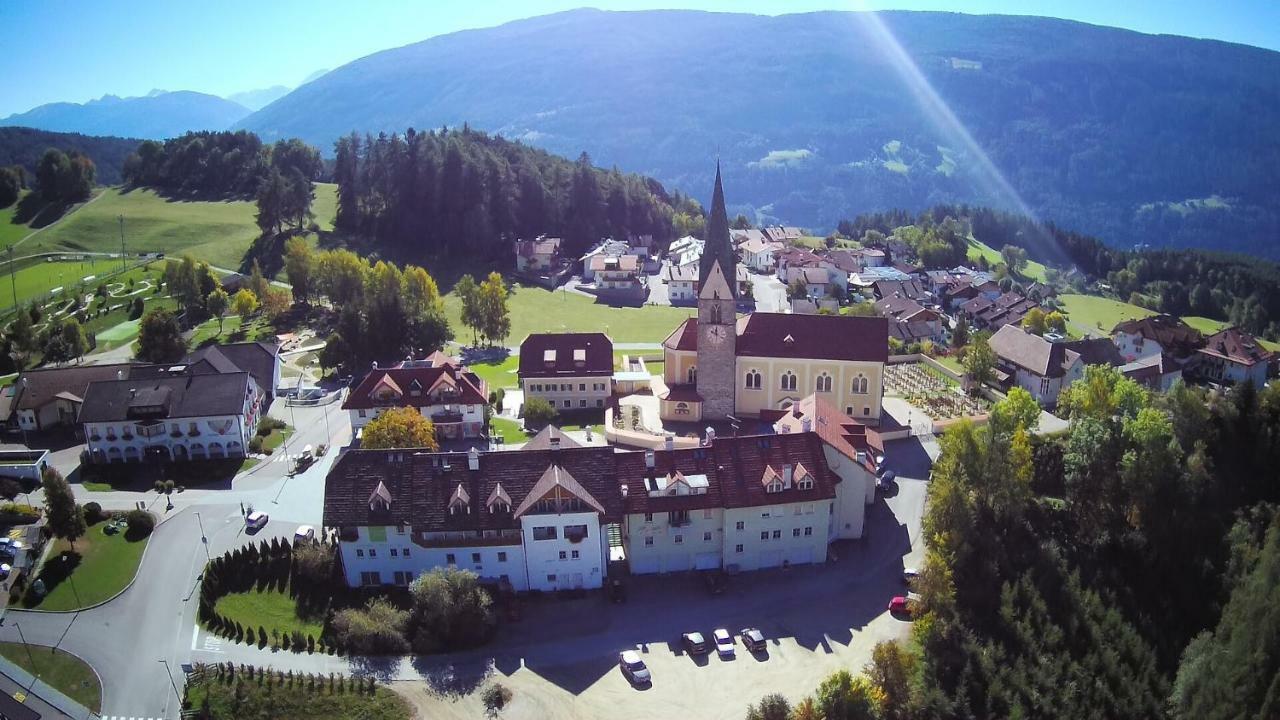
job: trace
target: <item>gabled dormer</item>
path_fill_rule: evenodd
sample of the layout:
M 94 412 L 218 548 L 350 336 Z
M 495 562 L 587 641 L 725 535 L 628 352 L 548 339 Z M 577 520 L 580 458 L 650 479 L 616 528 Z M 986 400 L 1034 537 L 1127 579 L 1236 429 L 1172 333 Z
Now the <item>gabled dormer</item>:
M 801 464 L 797 464 L 794 470 L 795 485 L 798 490 L 812 490 L 815 485 L 815 480 L 812 474 Z
M 372 512 L 390 512 L 392 504 L 392 496 L 382 481 L 379 482 L 368 499 L 369 507 Z
M 409 386 L 409 395 L 412 397 L 419 397 L 422 393 L 422 386 L 418 379 L 414 378 Z
M 377 404 L 392 404 L 396 402 L 404 396 L 404 392 L 396 382 L 388 375 L 384 374 L 369 392 L 369 396 L 372 401 Z
M 449 502 L 449 512 L 451 515 L 458 514 L 469 514 L 471 510 L 470 505 L 470 496 L 463 484 L 459 483 L 451 495 Z
M 766 466 L 761 481 L 766 493 L 780 493 L 784 488 L 783 477 L 771 466 Z
M 504 513 L 511 513 L 512 503 L 509 495 L 499 482 L 491 492 L 486 502 L 486 507 L 491 514 Z
M 556 514 L 594 511 L 603 515 L 606 511 L 601 503 L 597 500 L 571 475 L 561 466 L 552 464 L 548 468 L 516 509 L 514 515 L 520 517 L 527 513 L 542 514 Z

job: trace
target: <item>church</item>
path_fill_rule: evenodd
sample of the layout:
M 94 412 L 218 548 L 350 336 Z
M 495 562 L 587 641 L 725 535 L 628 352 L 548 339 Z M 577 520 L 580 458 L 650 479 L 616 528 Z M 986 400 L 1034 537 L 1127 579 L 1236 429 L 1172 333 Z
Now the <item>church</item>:
M 718 166 L 700 265 L 696 316 L 683 321 L 663 342 L 665 390 L 658 390 L 662 420 L 677 422 L 723 421 L 729 418 L 756 418 L 763 412 L 783 410 L 813 393 L 858 421 L 872 426 L 880 423 L 884 368 L 888 358 L 888 326 L 886 318 L 754 312 L 739 318 L 736 282 L 737 258 L 730 236 L 720 171 Z

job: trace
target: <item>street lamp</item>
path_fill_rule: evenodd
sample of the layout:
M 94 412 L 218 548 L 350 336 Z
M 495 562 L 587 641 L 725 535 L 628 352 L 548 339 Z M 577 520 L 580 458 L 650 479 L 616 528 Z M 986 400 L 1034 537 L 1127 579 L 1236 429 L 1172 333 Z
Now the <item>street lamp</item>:
M 179 701 L 181 702 L 182 698 L 181 692 L 179 691 L 173 678 L 172 673 L 167 660 L 163 659 L 159 659 L 158 662 L 164 665 L 165 669 L 174 691 Z
M 207 537 L 203 527 L 201 515 L 199 511 L 193 511 L 199 525 L 201 533 L 201 539 L 206 551 L 207 560 L 211 560 Z

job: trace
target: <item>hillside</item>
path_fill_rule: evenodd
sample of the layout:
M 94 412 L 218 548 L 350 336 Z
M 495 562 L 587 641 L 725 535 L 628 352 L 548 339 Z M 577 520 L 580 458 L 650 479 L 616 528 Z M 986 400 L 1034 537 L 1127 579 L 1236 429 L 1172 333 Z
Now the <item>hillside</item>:
M 170 201 L 147 189 L 125 190 L 114 186 L 103 191 L 102 195 L 69 215 L 60 222 L 23 241 L 14 252 L 18 256 L 60 251 L 116 253 L 120 252 L 120 228 L 118 217 L 123 215 L 127 251 L 131 253 L 160 252 L 175 256 L 187 254 L 223 268 L 238 269 L 247 250 L 260 232 L 255 223 L 255 204 L 251 201 Z M 325 231 L 333 227 L 335 185 L 317 183 L 314 210 L 317 222 Z
M 0 125 L 32 127 L 51 131 L 151 139 L 164 139 L 192 130 L 219 130 L 227 128 L 250 112 L 248 108 L 226 99 L 197 92 L 180 91 L 157 93 L 143 97 L 123 98 L 109 95 L 82 104 L 65 102 L 42 105 L 24 113 L 15 114 L 0 120 Z
M 0 127 L 0 166 L 19 165 L 24 168 L 29 179 L 34 178 L 37 164 L 45 151 L 50 148 L 56 148 L 65 152 L 76 151 L 87 156 L 95 162 L 97 182 L 108 186 L 122 182 L 122 170 L 126 157 L 137 148 L 140 140 L 121 137 L 98 137 L 73 133 L 52 132 L 26 127 Z
M 896 207 L 918 209 L 946 201 L 1018 209 L 1019 200 L 1038 216 L 1126 247 L 1137 241 L 1174 246 L 1210 246 L 1280 256 L 1270 239 L 1280 232 L 1280 211 L 1265 195 L 1280 184 L 1280 144 L 1266 141 L 1280 122 L 1280 53 L 1220 42 L 1144 34 L 1045 18 L 894 12 L 879 13 L 885 31 L 861 13 L 820 13 L 774 17 L 681 11 L 611 12 L 580 10 L 439 37 L 361 58 L 299 88 L 238 123 L 268 139 L 297 136 L 330 152 L 338 135 L 463 124 L 529 142 L 570 158 L 586 150 L 598 164 L 654 176 L 668 187 L 702 197 L 710 185 L 715 155 L 721 156 L 732 209 L 815 228 L 832 228 L 841 217 Z M 895 63 L 891 35 L 916 67 Z M 948 122 L 948 108 L 964 130 Z

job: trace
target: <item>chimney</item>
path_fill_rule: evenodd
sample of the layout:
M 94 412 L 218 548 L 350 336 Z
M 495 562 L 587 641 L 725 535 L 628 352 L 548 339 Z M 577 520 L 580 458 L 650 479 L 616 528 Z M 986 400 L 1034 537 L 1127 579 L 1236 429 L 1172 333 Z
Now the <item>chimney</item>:
M 628 497 L 628 485 L 623 483 L 620 487 L 621 490 L 621 494 L 624 499 Z
M 865 463 L 867 456 L 866 451 L 860 449 L 856 451 L 856 461 L 859 463 Z
M 479 464 L 479 452 L 473 445 L 468 452 L 468 468 L 473 471 L 478 470 Z
M 674 451 L 674 437 L 672 433 L 667 433 L 665 437 L 665 449 L 669 452 Z
M 710 446 L 713 442 L 715 438 L 715 431 L 712 427 L 708 426 L 705 430 L 705 434 L 704 445 Z
M 655 466 L 655 454 L 654 450 L 650 449 L 645 451 L 645 464 L 648 469 L 653 469 Z
M 550 450 L 560 450 L 560 437 L 556 435 L 552 434 L 549 439 L 550 445 Z
M 808 417 L 804 417 L 801 421 L 802 432 L 808 433 L 812 431 L 812 419 Z
M 785 489 L 789 489 L 792 487 L 793 471 L 793 466 L 789 463 L 783 465 L 782 473 L 783 487 Z
M 373 370 L 377 370 L 378 368 L 378 364 L 376 360 L 371 363 L 371 366 Z
M 117 380 L 121 380 L 125 379 L 125 374 L 122 369 L 118 370 L 116 374 Z M 26 382 L 26 378 L 23 379 L 24 385 Z

